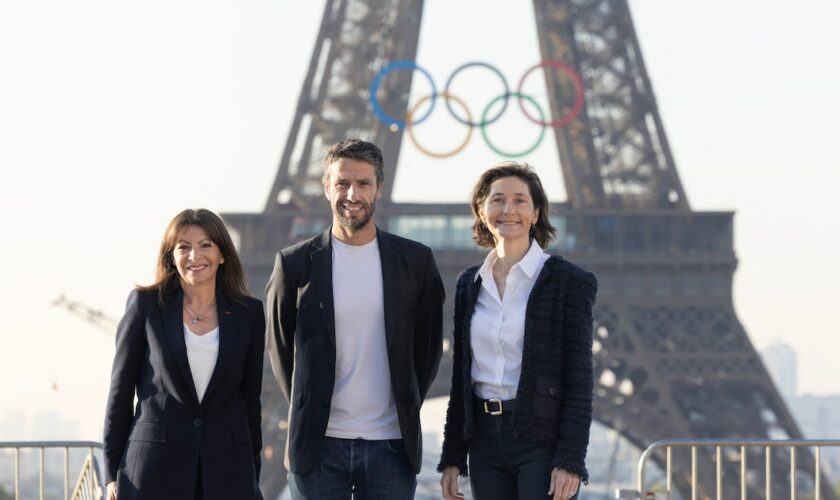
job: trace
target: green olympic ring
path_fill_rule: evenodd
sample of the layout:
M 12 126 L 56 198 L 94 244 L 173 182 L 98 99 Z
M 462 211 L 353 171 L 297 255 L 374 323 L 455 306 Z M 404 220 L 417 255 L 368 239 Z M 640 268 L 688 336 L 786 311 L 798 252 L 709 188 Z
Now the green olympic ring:
M 545 113 L 534 98 L 520 92 L 509 92 L 498 96 L 489 102 L 482 114 L 480 125 L 481 133 L 486 145 L 497 154 L 504 157 L 514 158 L 526 156 L 538 148 L 544 138 L 546 127 L 540 127 L 540 133 L 535 143 L 523 151 L 514 153 L 504 151 L 494 145 L 490 140 L 486 131 L 487 125 L 487 116 L 490 110 L 495 103 L 502 99 L 506 100 L 510 97 L 517 97 L 521 100 L 523 99 L 534 105 L 539 113 L 541 122 L 545 120 Z

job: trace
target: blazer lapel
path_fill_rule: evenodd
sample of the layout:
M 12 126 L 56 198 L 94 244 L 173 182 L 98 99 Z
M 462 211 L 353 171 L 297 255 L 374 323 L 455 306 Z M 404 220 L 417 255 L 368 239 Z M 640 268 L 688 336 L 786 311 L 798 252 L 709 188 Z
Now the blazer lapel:
M 165 297 L 164 306 L 162 313 L 166 335 L 174 361 L 180 373 L 185 385 L 190 392 L 195 403 L 198 403 L 198 398 L 190 369 L 186 351 L 186 346 L 184 338 L 183 315 L 182 311 L 183 303 L 183 291 L 179 288 L 177 291 L 170 293 Z
M 469 321 L 474 313 L 478 295 L 482 285 L 482 278 L 479 276 L 474 276 L 467 285 L 467 308 L 465 316 L 465 320 Z
M 381 263 L 382 273 L 384 319 L 385 323 L 386 345 L 389 356 L 389 361 L 392 365 L 399 360 L 390 359 L 396 332 L 395 322 L 400 298 L 398 280 L 400 261 L 400 256 L 392 244 L 391 235 L 377 228 L 377 237 Z
M 216 364 L 207 388 L 202 399 L 202 405 L 207 401 L 209 396 L 222 379 L 225 371 L 230 362 L 235 344 L 236 336 L 240 333 L 237 327 L 237 319 L 234 314 L 235 310 L 234 303 L 227 298 L 224 294 L 217 290 L 216 296 L 217 308 L 217 314 L 219 330 L 219 349 Z
M 472 276 L 466 286 L 466 297 L 467 307 L 462 322 L 464 343 L 462 346 L 462 377 L 466 384 L 471 387 L 471 371 L 472 361 L 471 338 L 471 320 L 474 313 L 478 295 L 482 285 L 482 278 L 476 274 Z
M 332 259 L 331 236 L 331 226 L 322 235 L 320 242 L 320 246 L 312 251 L 310 255 L 311 261 L 311 278 L 320 299 L 320 305 L 322 312 L 324 321 L 327 328 L 329 338 L 334 347 L 336 343 L 335 336 L 335 327 L 333 293 L 332 280 Z

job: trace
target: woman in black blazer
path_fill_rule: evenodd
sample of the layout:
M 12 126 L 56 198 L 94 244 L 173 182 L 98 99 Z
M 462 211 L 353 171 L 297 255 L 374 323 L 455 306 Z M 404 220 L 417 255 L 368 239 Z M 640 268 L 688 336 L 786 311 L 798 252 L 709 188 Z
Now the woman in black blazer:
M 470 267 L 459 276 L 455 299 L 454 366 L 441 461 L 439 467 L 443 497 L 449 500 L 464 498 L 458 489 L 458 475 L 468 475 L 475 500 L 549 499 L 564 500 L 575 497 L 580 482 L 588 479 L 584 461 L 592 416 L 592 311 L 598 283 L 592 274 L 559 257 L 543 252 L 555 233 L 548 216 L 549 203 L 537 174 L 526 164 L 507 162 L 485 171 L 471 193 L 471 205 L 474 216 L 473 237 L 479 245 L 493 249 L 482 265 Z
M 265 324 L 262 303 L 248 295 L 242 266 L 223 221 L 209 210 L 183 210 L 169 224 L 160 247 L 154 284 L 132 290 L 117 331 L 116 349 L 104 429 L 104 450 L 109 500 L 152 499 L 262 499 L 258 486 L 261 444 L 260 409 Z

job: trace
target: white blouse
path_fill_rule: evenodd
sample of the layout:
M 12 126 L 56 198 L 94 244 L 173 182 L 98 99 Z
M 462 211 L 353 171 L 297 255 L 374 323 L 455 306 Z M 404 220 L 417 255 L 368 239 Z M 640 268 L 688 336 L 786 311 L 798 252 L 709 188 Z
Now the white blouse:
M 217 361 L 219 348 L 219 326 L 202 335 L 196 335 L 191 331 L 186 323 L 184 323 L 184 332 L 186 348 L 189 365 L 199 402 L 201 402 L 208 386 Z
M 521 372 L 526 307 L 530 293 L 543 266 L 550 256 L 544 252 L 537 242 L 533 241 L 526 255 L 511 268 L 508 274 L 503 299 L 499 294 L 492 271 L 497 259 L 496 250 L 491 251 L 476 275 L 476 280 L 480 277 L 482 281 L 471 322 L 470 334 L 472 359 L 471 373 L 474 391 L 481 399 L 515 400 Z

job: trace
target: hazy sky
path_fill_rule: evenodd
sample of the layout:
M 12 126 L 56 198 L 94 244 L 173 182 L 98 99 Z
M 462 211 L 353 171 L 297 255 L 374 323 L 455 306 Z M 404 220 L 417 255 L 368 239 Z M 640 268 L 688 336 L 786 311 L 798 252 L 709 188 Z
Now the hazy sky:
M 153 1 L 140 3 L 108 0 L 0 2 L 0 207 L 6 216 L 0 260 L 5 267 L 0 284 L 0 422 L 9 411 L 29 415 L 54 409 L 81 424 L 78 437 L 99 439 L 114 339 L 49 302 L 63 293 L 118 318 L 132 284 L 151 280 L 156 250 L 165 225 L 183 207 L 205 207 L 224 212 L 261 211 L 276 170 L 322 13 L 323 1 Z M 840 181 L 837 157 L 840 75 L 835 59 L 840 43 L 840 3 L 828 0 L 806 0 L 796 3 L 763 0 L 705 1 L 630 0 L 637 31 L 676 163 L 694 210 L 735 210 L 736 251 L 740 261 L 735 281 L 735 309 L 757 348 L 779 339 L 799 351 L 800 392 L 837 393 L 840 322 L 840 209 L 836 191 Z M 539 58 L 530 0 L 427 0 L 417 59 L 442 86 L 450 71 L 465 61 L 484 60 L 498 65 L 512 84 Z M 477 174 L 499 159 L 475 136 L 464 153 L 449 161 L 429 160 L 405 142 L 393 192 L 398 201 L 462 201 Z M 555 147 L 549 137 L 528 160 L 535 164 L 556 200 L 565 198 Z M 513 150 L 531 143 L 538 130 L 512 114 L 490 134 L 503 146 Z M 465 76 L 457 88 L 475 112 L 495 91 L 493 78 L 478 71 Z M 427 146 L 444 148 L 462 133 L 437 112 L 417 135 Z M 418 78 L 413 100 L 428 90 Z

